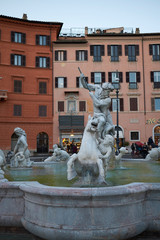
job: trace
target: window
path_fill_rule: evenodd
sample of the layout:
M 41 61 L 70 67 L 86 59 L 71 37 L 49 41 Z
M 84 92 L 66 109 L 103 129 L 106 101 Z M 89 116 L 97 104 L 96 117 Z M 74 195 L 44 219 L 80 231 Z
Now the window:
M 160 111 L 160 98 L 151 98 L 151 107 L 152 111 Z
M 80 113 L 82 110 L 83 112 L 86 111 L 86 102 L 84 101 L 79 101 L 79 109 Z
M 126 82 L 130 83 L 129 84 L 129 89 L 137 89 L 138 87 L 137 83 L 141 82 L 140 81 L 140 72 L 126 72 Z
M 137 131 L 131 131 L 130 134 L 130 140 L 133 141 L 139 141 L 140 139 L 140 133 Z
M 58 112 L 64 112 L 64 101 L 58 101 Z
M 119 61 L 119 56 L 123 55 L 122 54 L 122 46 L 120 45 L 108 45 L 107 49 L 108 51 L 108 56 L 111 56 L 111 61 Z
M 39 108 L 39 116 L 42 117 L 46 117 L 47 115 L 47 106 L 43 105 L 40 105 Z
M 88 59 L 88 51 L 86 50 L 76 50 L 76 61 L 87 61 Z
M 151 72 L 151 83 L 152 81 L 154 85 L 152 86 L 155 88 L 160 88 L 160 72 Z
M 138 111 L 138 103 L 137 98 L 130 98 L 130 111 Z
M 128 61 L 136 61 L 136 56 L 140 55 L 139 54 L 139 45 L 125 45 L 125 56 L 128 56 Z
M 45 82 L 39 82 L 39 94 L 46 94 L 47 92 L 47 83 Z
M 22 91 L 22 81 L 20 80 L 14 80 L 14 92 L 17 93 L 21 93 Z
M 112 98 L 111 101 L 110 111 L 117 112 L 117 98 Z M 118 111 L 124 111 L 124 107 L 123 104 L 124 106 L 123 102 L 123 98 L 119 98 L 118 101 Z
M 90 55 L 93 56 L 93 60 L 97 62 L 101 61 L 101 56 L 104 56 L 104 45 L 91 45 L 90 48 Z
M 22 106 L 20 105 L 14 105 L 14 111 L 13 115 L 16 116 L 21 116 L 22 114 Z
M 51 45 L 50 44 L 50 36 L 42 35 L 36 35 L 36 45 L 47 46 Z
M 160 61 L 160 44 L 150 44 L 149 47 L 149 54 L 152 55 L 152 60 L 155 61 Z
M 112 99 L 112 110 L 113 112 L 117 111 L 117 99 Z M 118 98 L 118 111 L 120 111 L 120 102 Z
M 121 72 L 108 72 L 108 81 L 113 85 L 115 89 L 119 89 L 120 87 L 120 83 L 123 82 L 123 73 Z M 118 77 L 119 81 L 116 80 Z
M 76 101 L 72 100 L 68 100 L 67 104 L 67 108 L 68 112 L 72 112 L 71 113 L 76 111 Z
M 56 50 L 55 53 L 55 61 L 67 61 L 67 51 L 62 50 L 60 51 L 61 50 Z
M 25 33 L 13 32 L 12 30 L 11 35 L 11 42 L 21 43 L 25 44 L 26 42 L 26 34 Z
M 105 82 L 105 72 L 91 72 L 91 82 L 95 84 L 100 84 L 104 82 Z
M 76 77 L 76 87 L 79 88 L 83 88 L 83 86 L 81 82 L 80 77 Z M 85 77 L 86 82 L 88 83 L 88 77 Z
M 23 55 L 11 54 L 11 65 L 20 66 L 25 66 L 26 64 L 26 56 Z
M 65 77 L 56 77 L 55 80 L 55 88 L 67 88 L 67 78 Z
M 49 68 L 50 66 L 50 58 L 48 57 L 43 57 L 39 56 L 41 57 L 36 57 L 36 67 L 43 68 Z

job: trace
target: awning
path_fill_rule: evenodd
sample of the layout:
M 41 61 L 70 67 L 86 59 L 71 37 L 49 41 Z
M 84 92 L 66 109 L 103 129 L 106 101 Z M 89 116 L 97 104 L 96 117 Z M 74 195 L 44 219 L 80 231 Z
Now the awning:
M 119 131 L 119 138 L 124 138 L 123 133 L 122 131 Z M 115 133 L 114 137 L 117 138 L 117 131 L 115 131 Z

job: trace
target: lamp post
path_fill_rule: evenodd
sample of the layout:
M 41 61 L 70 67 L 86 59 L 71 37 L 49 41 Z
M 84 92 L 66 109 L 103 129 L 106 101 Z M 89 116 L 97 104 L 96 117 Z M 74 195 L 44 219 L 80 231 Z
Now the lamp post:
M 117 73 L 116 76 L 117 74 L 115 81 L 118 83 L 116 89 L 116 95 L 117 109 L 117 127 L 116 125 L 117 130 L 116 128 L 117 132 L 116 145 L 116 153 L 118 156 L 119 152 L 119 80 L 118 71 L 115 73 Z

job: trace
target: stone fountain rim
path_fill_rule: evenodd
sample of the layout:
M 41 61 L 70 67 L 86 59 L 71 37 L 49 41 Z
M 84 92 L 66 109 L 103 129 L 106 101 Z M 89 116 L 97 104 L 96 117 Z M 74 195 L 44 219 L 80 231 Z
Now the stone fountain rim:
M 47 186 L 39 183 L 39 182 L 33 181 L 35 182 L 12 182 L 14 185 L 14 183 L 19 185 L 19 188 L 27 193 L 30 193 L 39 195 L 58 196 L 62 196 L 66 197 L 70 196 L 75 197 L 97 197 L 123 195 L 128 195 L 132 193 L 136 194 L 140 192 L 145 192 L 151 190 L 160 190 L 160 183 L 152 183 L 134 182 L 129 184 L 116 186 L 108 187 L 96 187 L 92 188 L 92 187 L 87 188 L 69 187 L 61 187 Z

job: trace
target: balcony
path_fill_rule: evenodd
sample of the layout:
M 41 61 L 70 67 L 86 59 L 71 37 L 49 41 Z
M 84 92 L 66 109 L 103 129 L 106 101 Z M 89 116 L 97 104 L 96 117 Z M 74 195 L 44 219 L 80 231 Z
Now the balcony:
M 59 116 L 59 129 L 62 130 L 68 130 L 66 129 L 70 130 L 72 129 L 76 130 L 74 129 L 84 130 L 84 116 L 80 116 L 76 115 L 74 116 L 70 115 L 67 115 L 63 116 Z
M 0 101 L 4 101 L 7 100 L 8 96 L 7 95 L 7 90 L 0 90 Z

